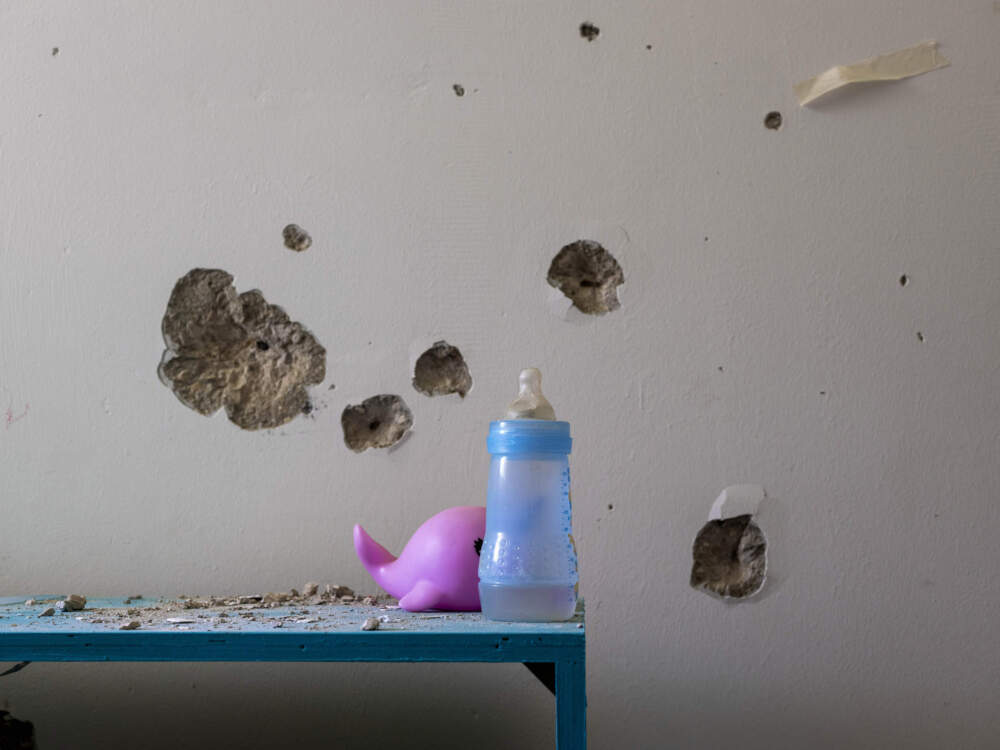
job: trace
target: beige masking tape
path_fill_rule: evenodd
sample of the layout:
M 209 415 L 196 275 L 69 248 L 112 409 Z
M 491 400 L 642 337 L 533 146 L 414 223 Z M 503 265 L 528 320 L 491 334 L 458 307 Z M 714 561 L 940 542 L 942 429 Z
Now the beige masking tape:
M 838 65 L 812 78 L 794 85 L 794 90 L 800 105 L 803 106 L 832 91 L 848 84 L 863 82 L 898 80 L 921 74 L 950 65 L 950 61 L 938 52 L 936 41 L 926 41 L 911 47 L 846 65 Z

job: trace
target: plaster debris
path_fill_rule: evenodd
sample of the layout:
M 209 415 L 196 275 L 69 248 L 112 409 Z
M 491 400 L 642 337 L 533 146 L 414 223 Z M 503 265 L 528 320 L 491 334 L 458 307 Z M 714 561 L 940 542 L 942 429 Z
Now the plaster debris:
M 39 617 L 47 617 L 55 615 L 55 610 L 53 607 L 49 607 L 42 611 L 39 615 Z
M 617 260 L 599 243 L 588 240 L 578 240 L 562 248 L 552 261 L 548 271 L 547 282 L 564 293 L 581 312 L 600 315 L 617 309 L 621 306 L 617 294 L 617 287 L 624 283 L 624 274 Z
M 319 584 L 315 582 L 309 582 L 303 585 L 302 592 L 302 596 L 306 597 L 310 597 L 316 595 L 319 589 Z
M 135 630 L 140 628 L 140 622 L 136 620 L 132 620 L 125 624 L 120 626 L 118 630 Z
M 373 617 L 368 617 L 361 626 L 361 630 L 366 631 L 370 631 L 379 630 L 380 622 L 379 618 Z
M 778 130 L 782 124 L 782 116 L 780 112 L 776 111 L 771 111 L 764 117 L 764 124 L 767 129 Z
M 187 624 L 194 623 L 197 621 L 193 618 L 179 617 L 166 617 L 166 622 L 173 624 Z
M 413 420 L 412 413 L 401 397 L 389 393 L 368 398 L 359 405 L 350 405 L 343 410 L 341 421 L 346 445 L 353 451 L 360 453 L 369 448 L 384 448 L 394 445 L 412 428 Z
M 74 594 L 58 602 L 55 606 L 58 611 L 78 611 L 84 609 L 87 601 L 86 597 Z
M 412 382 L 414 389 L 427 396 L 437 396 L 458 393 L 463 399 L 472 387 L 471 375 L 459 349 L 443 340 L 436 342 L 416 360 Z
M 457 83 L 453 85 L 453 89 L 456 96 L 460 97 L 464 96 L 465 92 L 465 87 Z
M 173 289 L 162 323 L 162 330 L 166 348 L 159 369 L 160 378 L 186 406 L 208 417 L 223 407 L 229 419 L 245 430 L 280 427 L 302 413 L 302 404 L 309 402 L 306 386 L 320 383 L 325 377 L 325 349 L 302 324 L 290 320 L 282 308 L 268 303 L 260 291 L 253 290 L 237 295 L 231 274 L 218 269 L 194 269 L 179 280 Z
M 708 521 L 698 534 L 693 545 L 693 563 L 690 582 L 692 587 L 725 598 L 746 598 L 758 592 L 763 586 L 766 575 L 766 540 L 762 531 L 754 522 L 751 515 L 741 515 L 730 518 Z
M 292 223 L 285 226 L 282 232 L 285 246 L 289 249 L 298 252 L 302 252 L 306 250 L 311 246 L 312 242 L 311 236 L 297 224 Z
M 327 597 L 339 598 L 347 596 L 352 596 L 353 598 L 355 592 L 349 587 L 341 585 L 335 585 L 327 584 L 324 588 L 324 595 Z
M 585 38 L 589 42 L 593 41 L 600 35 L 600 29 L 590 22 L 585 22 L 580 25 L 580 31 L 581 37 Z

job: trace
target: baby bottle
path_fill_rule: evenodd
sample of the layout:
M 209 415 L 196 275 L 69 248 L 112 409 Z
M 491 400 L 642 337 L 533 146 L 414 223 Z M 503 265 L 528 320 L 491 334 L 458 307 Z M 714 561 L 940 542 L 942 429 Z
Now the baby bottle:
M 509 406 L 504 419 L 491 422 L 487 445 L 491 458 L 487 500 L 486 530 L 479 561 L 479 593 L 483 613 L 489 619 L 507 621 L 562 621 L 572 617 L 576 607 L 577 561 L 571 521 L 569 454 L 572 447 L 569 422 L 556 421 L 554 410 L 541 392 L 541 374 L 536 368 L 521 371 L 519 395 Z

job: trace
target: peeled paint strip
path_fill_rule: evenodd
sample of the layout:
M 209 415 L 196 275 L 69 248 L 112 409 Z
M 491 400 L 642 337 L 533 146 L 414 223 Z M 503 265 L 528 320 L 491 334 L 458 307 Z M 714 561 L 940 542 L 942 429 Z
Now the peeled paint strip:
M 796 84 L 794 90 L 800 105 L 804 106 L 832 91 L 853 83 L 880 81 L 894 81 L 918 75 L 951 65 L 950 61 L 937 51 L 937 41 L 926 41 L 908 48 L 866 59 L 852 64 L 836 66 L 814 77 Z

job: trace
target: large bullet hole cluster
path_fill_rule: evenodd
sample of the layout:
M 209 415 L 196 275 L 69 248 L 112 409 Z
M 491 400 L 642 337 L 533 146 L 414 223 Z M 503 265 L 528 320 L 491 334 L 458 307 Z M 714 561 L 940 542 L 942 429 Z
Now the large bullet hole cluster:
M 618 309 L 621 305 L 617 295 L 617 287 L 624 283 L 624 274 L 617 260 L 602 246 L 595 241 L 581 239 L 563 247 L 552 260 L 547 275 L 547 283 L 563 292 L 572 302 L 575 307 L 583 313 L 599 315 Z
M 207 417 L 224 408 L 230 421 L 247 430 L 279 427 L 302 413 L 304 404 L 309 402 L 306 386 L 321 383 L 325 376 L 325 349 L 302 324 L 291 320 L 282 308 L 268 303 L 260 291 L 253 290 L 237 294 L 231 274 L 219 269 L 193 269 L 175 284 L 162 321 L 162 333 L 166 347 L 159 368 L 160 378 L 186 406 Z
M 766 540 L 762 531 L 753 520 L 752 516 L 747 514 L 719 520 L 710 520 L 700 530 L 693 544 L 693 562 L 690 583 L 692 587 L 725 598 L 746 598 L 756 593 L 762 588 L 766 575 Z

